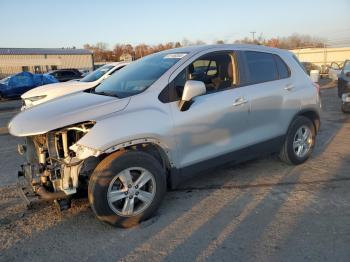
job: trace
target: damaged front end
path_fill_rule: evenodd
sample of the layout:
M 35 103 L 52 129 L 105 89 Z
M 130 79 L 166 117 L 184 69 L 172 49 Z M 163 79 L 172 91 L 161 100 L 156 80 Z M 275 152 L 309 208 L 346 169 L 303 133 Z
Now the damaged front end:
M 26 161 L 22 166 L 19 176 L 24 177 L 27 182 L 31 187 L 33 192 L 45 200 L 59 200 L 68 198 L 77 192 L 78 188 L 83 187 L 87 184 L 86 181 L 97 164 L 99 160 L 95 156 L 99 155 L 100 152 L 82 148 L 75 144 L 94 126 L 94 122 L 91 121 L 77 124 L 39 135 L 29 136 L 26 137 L 26 143 L 23 145 L 19 145 L 18 149 L 19 153 L 25 155 Z

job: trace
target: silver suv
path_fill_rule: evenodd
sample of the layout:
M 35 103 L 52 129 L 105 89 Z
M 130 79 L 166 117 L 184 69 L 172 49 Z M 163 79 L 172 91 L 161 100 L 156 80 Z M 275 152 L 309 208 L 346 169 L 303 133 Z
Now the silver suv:
M 309 158 L 314 146 L 316 134 L 320 124 L 319 112 L 320 104 L 319 90 L 311 81 L 291 52 L 259 46 L 241 45 L 208 45 L 168 50 L 150 55 L 131 64 L 92 89 L 55 99 L 19 113 L 9 124 L 9 130 L 12 135 L 26 138 L 26 143 L 19 146 L 19 151 L 27 156 L 19 175 L 27 178 L 35 193 L 44 199 L 57 201 L 62 207 L 69 206 L 69 200 L 80 190 L 87 190 L 91 207 L 98 218 L 115 226 L 130 227 L 152 216 L 160 205 L 167 188 L 174 188 L 183 180 L 205 169 L 225 163 L 244 161 L 265 153 L 279 153 L 282 160 L 290 164 L 301 164 Z

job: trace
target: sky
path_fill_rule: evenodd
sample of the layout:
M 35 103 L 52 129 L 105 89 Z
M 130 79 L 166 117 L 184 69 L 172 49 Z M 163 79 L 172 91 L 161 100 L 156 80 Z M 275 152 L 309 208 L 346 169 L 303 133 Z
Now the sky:
M 200 40 L 211 43 L 221 39 L 229 42 L 251 36 L 250 32 L 255 31 L 257 36 L 261 36 L 265 38 L 289 36 L 294 33 L 305 34 L 323 38 L 331 44 L 336 45 L 345 42 L 350 44 L 350 0 L 246 0 L 242 1 L 228 0 L 145 0 L 60 0 L 56 1 L 44 0 L 0 0 L 0 47 L 75 47 L 80 48 L 86 43 L 93 44 L 100 42 L 106 42 L 111 49 L 117 43 L 123 44 L 130 43 L 134 45 L 142 43 L 153 44 L 181 41 L 185 38 L 192 41 Z

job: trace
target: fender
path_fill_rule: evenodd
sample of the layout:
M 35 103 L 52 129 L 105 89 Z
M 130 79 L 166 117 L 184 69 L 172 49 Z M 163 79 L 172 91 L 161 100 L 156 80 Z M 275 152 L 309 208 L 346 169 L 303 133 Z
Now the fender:
M 166 157 L 167 162 L 171 168 L 175 166 L 175 164 L 171 155 L 170 151 L 166 145 L 159 140 L 154 138 L 140 138 L 136 139 L 123 142 L 113 146 L 102 152 L 103 153 L 109 154 L 118 150 L 125 148 L 127 148 L 134 145 L 145 144 L 152 144 L 156 145 L 160 148 L 161 148 Z

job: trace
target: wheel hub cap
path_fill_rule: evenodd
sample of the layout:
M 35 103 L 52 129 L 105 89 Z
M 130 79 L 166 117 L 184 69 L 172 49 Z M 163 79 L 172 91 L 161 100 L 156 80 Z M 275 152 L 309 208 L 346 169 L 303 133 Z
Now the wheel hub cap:
M 138 214 L 145 210 L 152 202 L 155 195 L 156 189 L 155 179 L 151 173 L 145 169 L 140 167 L 133 167 L 124 170 L 117 174 L 112 180 L 109 185 L 107 196 L 108 203 L 111 209 L 117 214 L 123 216 L 133 216 Z
M 309 152 L 311 147 L 313 143 L 313 140 L 312 133 L 309 127 L 305 126 L 301 126 L 297 131 L 294 137 L 293 144 L 293 149 L 296 155 L 296 156 L 300 157 L 300 158 L 305 156 Z

